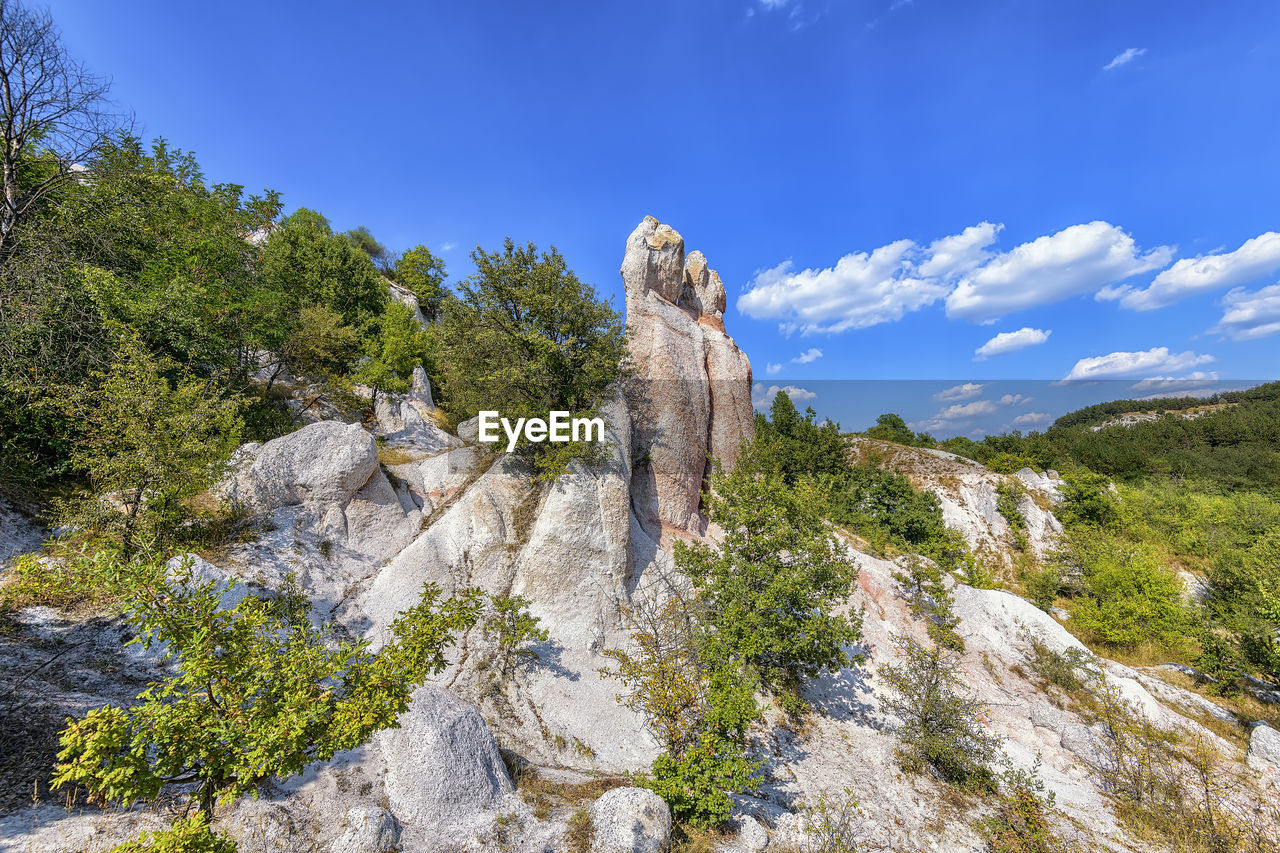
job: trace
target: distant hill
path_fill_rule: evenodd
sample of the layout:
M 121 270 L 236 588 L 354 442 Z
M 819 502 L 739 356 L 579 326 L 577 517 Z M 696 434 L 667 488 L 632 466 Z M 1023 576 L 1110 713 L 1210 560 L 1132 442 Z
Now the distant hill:
M 1123 416 L 1146 413 L 1176 412 L 1247 401 L 1266 401 L 1280 399 L 1280 382 L 1273 382 L 1242 391 L 1225 391 L 1206 397 L 1176 397 L 1117 400 L 1093 405 L 1060 416 L 1052 426 L 1061 428 L 1084 425 L 1098 425 Z

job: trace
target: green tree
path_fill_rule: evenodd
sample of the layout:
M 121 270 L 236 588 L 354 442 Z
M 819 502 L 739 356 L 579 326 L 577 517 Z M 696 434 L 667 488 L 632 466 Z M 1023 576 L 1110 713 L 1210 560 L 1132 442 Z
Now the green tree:
M 486 630 L 492 634 L 496 641 L 500 678 L 505 681 L 513 676 L 522 662 L 537 658 L 537 653 L 529 646 L 536 642 L 546 642 L 550 636 L 547 630 L 539 627 L 539 619 L 528 612 L 529 601 L 518 596 L 495 596 L 491 598 L 492 611 L 485 622 Z
M 365 359 L 356 372 L 356 379 L 371 386 L 375 391 L 394 394 L 407 392 L 411 386 L 411 378 L 414 367 L 427 365 L 430 361 L 430 343 L 426 332 L 416 319 L 411 308 L 392 299 L 387 304 L 377 324 L 377 332 L 367 342 Z
M 419 301 L 423 315 L 430 322 L 435 322 L 439 318 L 442 304 L 446 294 L 444 284 L 446 277 L 446 268 L 443 260 L 436 256 L 424 245 L 418 245 L 406 251 L 395 261 L 392 271 L 395 281 L 415 294 Z
M 756 441 L 760 449 L 758 457 L 781 475 L 785 483 L 790 486 L 807 477 L 822 476 L 838 476 L 846 472 L 848 467 L 846 444 L 839 431 L 839 425 L 830 421 L 816 422 L 816 413 L 808 407 L 803 416 L 797 411 L 791 398 L 783 391 L 779 391 L 773 400 L 768 419 L 761 413 L 756 414 Z
M 317 212 L 301 207 L 275 227 L 263 247 L 261 265 L 262 277 L 284 293 L 291 294 L 297 305 L 316 305 L 331 309 L 342 315 L 344 324 L 363 330 L 380 315 L 389 297 L 385 283 L 366 253 L 332 231 L 329 222 Z
M 70 406 L 83 425 L 84 439 L 73 449 L 74 464 L 88 472 L 92 492 L 63 506 L 67 520 L 118 533 L 127 551 L 133 547 L 137 533 L 171 535 L 187 513 L 183 501 L 208 486 L 220 473 L 219 466 L 239 444 L 241 399 L 223 395 L 212 381 L 194 378 L 151 356 L 135 341 L 125 342 L 122 357 L 102 379 L 97 390 L 83 392 Z M 175 373 L 172 383 L 161 371 Z
M 899 718 L 902 723 L 898 733 L 902 743 L 898 751 L 899 760 L 905 770 L 916 773 L 931 769 L 947 782 L 964 788 L 991 789 L 994 779 L 989 765 L 998 756 L 999 738 L 985 730 L 981 721 L 986 711 L 985 705 L 965 689 L 956 653 L 938 645 L 928 650 L 906 635 L 894 635 L 893 643 L 901 659 L 900 663 L 882 665 L 878 672 L 888 691 L 880 703 L 883 710 Z
M 345 232 L 340 235 L 349 245 L 365 253 L 374 264 L 380 268 L 385 269 L 389 266 L 390 254 L 386 247 L 376 239 L 369 228 L 363 225 L 359 225 L 354 228 Z
M 299 313 L 296 327 L 283 344 L 280 351 L 280 363 L 298 375 L 331 381 L 348 373 L 359 351 L 359 336 L 355 329 L 344 323 L 342 315 L 332 309 L 322 306 L 307 305 Z
M 720 547 L 676 542 L 675 565 L 692 580 L 715 634 L 709 639 L 718 658 L 741 661 L 796 711 L 804 706 L 797 696 L 802 680 L 848 664 L 851 659 L 845 648 L 861 638 L 861 614 L 836 615 L 832 612 L 851 592 L 859 570 L 829 524 L 821 518 L 822 498 L 806 486 L 789 490 L 778 476 L 764 472 L 749 451 L 731 473 L 717 472 L 705 501 L 710 518 L 725 531 Z
M 547 417 L 548 411 L 568 411 L 579 417 L 592 414 L 611 384 L 624 375 L 625 329 L 621 316 L 588 285 L 577 278 L 554 247 L 540 255 L 533 243 L 519 248 L 508 237 L 501 251 L 489 253 L 478 248 L 470 255 L 478 271 L 458 287 L 458 298 L 445 301 L 439 361 L 444 373 L 444 408 L 460 422 L 482 410 L 497 410 L 506 418 Z M 523 443 L 520 451 L 532 457 L 542 473 L 555 477 L 572 458 L 591 457 L 590 445 Z
M 285 778 L 366 740 L 375 731 L 395 726 L 417 685 L 446 666 L 445 654 L 454 633 L 475 623 L 480 594 L 474 590 L 441 602 L 439 589 L 428 584 L 419 603 L 405 610 L 391 626 L 392 641 L 373 655 L 364 642 L 353 643 L 311 626 L 308 601 L 290 582 L 271 601 L 249 594 L 230 611 L 219 604 L 226 594 L 214 581 L 193 582 L 188 565 L 171 580 L 132 584 L 126 575 L 127 594 L 121 596 L 142 644 L 164 644 L 166 655 L 177 660 L 177 673 L 143 691 L 134 707 L 103 706 L 68 724 L 62 735 L 54 786 L 80 785 L 100 797 L 128 804 L 156 797 L 169 786 L 195 784 L 193 802 L 208 820 L 217 804 L 256 792 L 266 780 Z
M 885 413 L 878 416 L 875 425 L 866 431 L 867 437 L 879 440 L 914 446 L 916 442 L 916 435 L 908 426 L 902 417 L 895 413 Z

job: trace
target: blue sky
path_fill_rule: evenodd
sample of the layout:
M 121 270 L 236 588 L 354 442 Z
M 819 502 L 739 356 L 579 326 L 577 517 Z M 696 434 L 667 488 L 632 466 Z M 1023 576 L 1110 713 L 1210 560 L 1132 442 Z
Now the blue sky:
M 749 355 L 761 385 L 800 388 L 833 379 L 938 379 L 903 414 L 946 435 L 1013 426 L 1013 414 L 990 393 L 1018 393 L 1002 380 L 1123 379 L 1129 383 L 1092 386 L 1112 397 L 1146 377 L 1181 377 L 1201 392 L 1235 380 L 1276 378 L 1280 354 L 1280 187 L 1280 5 L 1274 2 L 950 0 L 684 0 L 680 2 L 264 3 L 56 0 L 49 5 L 72 52 L 115 81 L 114 97 L 135 111 L 141 128 L 197 153 L 211 179 L 281 190 L 287 207 L 316 207 L 340 229 L 363 223 L 395 250 L 424 242 L 443 254 L 453 275 L 466 275 L 471 246 L 496 247 L 504 236 L 559 248 L 577 272 L 621 305 L 618 268 L 626 235 L 648 213 L 672 225 L 719 270 L 729 292 L 728 328 Z M 995 414 L 952 413 L 933 394 L 966 382 L 991 386 L 969 401 L 995 404 Z M 839 389 L 882 387 L 829 384 L 808 403 L 856 428 L 866 425 Z M 1030 414 L 1059 415 L 1078 401 L 1041 392 Z

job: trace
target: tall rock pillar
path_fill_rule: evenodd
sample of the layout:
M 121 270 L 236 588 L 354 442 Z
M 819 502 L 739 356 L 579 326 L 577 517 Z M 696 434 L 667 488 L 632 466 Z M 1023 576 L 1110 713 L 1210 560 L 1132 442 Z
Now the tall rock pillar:
M 700 495 L 708 475 L 708 454 L 730 470 L 735 465 L 741 445 L 755 434 L 751 396 L 752 375 L 749 360 L 725 332 L 723 317 L 726 301 L 724 286 L 700 251 L 685 256 L 683 238 L 673 228 L 647 216 L 628 238 L 622 269 L 634 372 L 628 395 L 633 421 L 636 467 L 632 480 L 632 506 L 641 525 L 653 535 L 660 535 L 664 527 L 701 534 L 706 522 L 699 510 Z

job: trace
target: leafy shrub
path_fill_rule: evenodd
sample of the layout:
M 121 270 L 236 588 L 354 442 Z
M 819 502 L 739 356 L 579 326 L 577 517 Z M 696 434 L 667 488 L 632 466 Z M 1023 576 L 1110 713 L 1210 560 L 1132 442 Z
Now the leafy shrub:
M 952 614 L 952 598 L 944 583 L 940 568 L 933 562 L 914 555 L 909 555 L 897 561 L 901 569 L 893 573 L 894 579 L 903 586 L 912 613 L 928 620 L 926 627 L 930 637 L 934 642 L 957 651 L 964 651 L 964 641 L 955 630 L 960 620 Z
M 238 845 L 223 833 L 214 831 L 210 826 L 208 817 L 204 812 L 198 811 L 188 816 L 178 818 L 169 828 L 160 831 L 143 833 L 139 839 L 114 847 L 110 853 L 235 853 Z
M 1082 572 L 1083 593 L 1071 601 L 1071 626 L 1093 641 L 1120 648 L 1134 648 L 1144 643 L 1151 643 L 1173 652 L 1184 648 L 1188 615 L 1182 600 L 1182 582 L 1163 565 L 1162 555 L 1154 546 L 1131 543 L 1105 531 L 1087 529 L 1073 531 L 1069 539 L 1069 547 Z
M 882 701 L 882 709 L 902 720 L 898 758 L 903 769 L 915 773 L 930 771 L 948 783 L 967 789 L 990 790 L 995 782 L 989 766 L 999 751 L 999 739 L 985 730 L 981 722 L 986 706 L 963 687 L 957 654 L 939 645 L 928 650 L 908 636 L 894 635 L 894 646 L 903 659 L 901 663 L 881 665 L 879 673 L 889 693 Z
M 652 779 L 644 782 L 668 804 L 675 820 L 702 829 L 724 826 L 731 816 L 732 802 L 725 791 L 747 791 L 754 782 L 759 765 L 742 754 L 740 746 L 733 740 L 707 735 L 696 746 L 680 755 L 662 754 L 654 761 Z
M 980 828 L 986 838 L 990 853 L 1052 853 L 1063 849 L 1060 840 L 1053 834 L 1050 819 L 1055 797 L 1052 791 L 1046 794 L 1044 785 L 1035 772 L 1010 770 L 1002 774 L 1003 789 L 993 804 L 994 814 L 983 821 Z
M 1083 690 L 1099 677 L 1097 662 L 1093 656 L 1079 648 L 1071 647 L 1062 652 L 1055 651 L 1036 634 L 1022 625 L 1018 635 L 1024 646 L 1023 651 L 1032 672 L 1046 682 L 1071 693 Z
M 485 629 L 496 638 L 500 678 L 506 680 L 511 677 L 522 662 L 536 658 L 537 654 L 528 646 L 532 643 L 548 641 L 548 630 L 538 627 L 539 619 L 528 612 L 529 601 L 520 596 L 494 596 L 490 599 L 492 611 L 485 622 Z
M 997 510 L 1007 520 L 1015 548 L 1019 551 L 1026 551 L 1029 546 L 1026 520 L 1020 509 L 1020 505 L 1024 494 L 1021 488 L 1008 481 L 1001 481 L 997 487 Z
M 706 499 L 709 516 L 725 531 L 718 550 L 699 543 L 676 542 L 675 565 L 692 580 L 711 631 L 708 641 L 717 660 L 740 661 L 778 694 L 796 695 L 801 681 L 850 662 L 844 648 L 861 638 L 861 615 L 837 616 L 831 610 L 851 593 L 859 569 L 821 516 L 821 497 L 804 486 L 789 490 L 779 477 L 765 472 L 750 453 L 746 453 L 732 473 L 717 473 Z
M 97 796 L 127 804 L 156 797 L 170 785 L 195 784 L 194 802 L 207 819 L 217 803 L 255 792 L 268 778 L 283 778 L 363 742 L 372 732 L 395 725 L 416 685 L 445 667 L 444 649 L 452 644 L 452 633 L 475 622 L 479 593 L 471 592 L 441 602 L 438 588 L 427 585 L 420 602 L 402 613 L 392 625 L 393 641 L 375 655 L 367 652 L 367 644 L 343 641 L 310 625 L 308 600 L 289 584 L 272 601 L 246 595 L 231 611 L 220 608 L 223 593 L 213 581 L 194 583 L 188 565 L 173 578 L 128 578 L 120 592 L 140 643 L 165 645 L 165 655 L 177 659 L 177 672 L 139 695 L 139 704 L 127 709 L 107 705 L 69 723 L 63 733 L 53 786 L 81 785 Z

